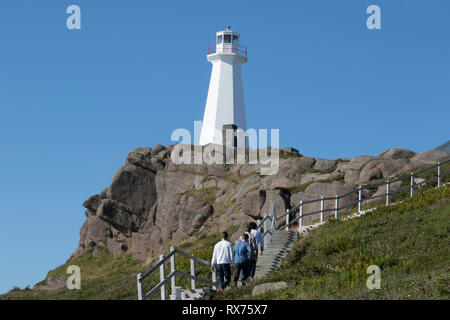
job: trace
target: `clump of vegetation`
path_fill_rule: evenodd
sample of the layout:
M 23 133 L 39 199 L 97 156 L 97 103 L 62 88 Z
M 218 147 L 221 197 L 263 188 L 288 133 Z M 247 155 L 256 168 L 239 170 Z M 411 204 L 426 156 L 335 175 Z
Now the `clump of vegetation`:
M 450 229 L 450 186 L 437 189 L 424 190 L 398 204 L 376 209 L 359 218 L 346 221 L 331 220 L 321 227 L 313 231 L 298 242 L 282 264 L 281 268 L 255 284 L 267 282 L 287 281 L 290 285 L 286 288 L 276 291 L 272 291 L 256 297 L 250 296 L 254 285 L 238 288 L 216 295 L 217 299 L 439 299 L 450 299 L 450 270 L 447 263 L 450 253 L 448 246 L 448 236 Z M 369 265 L 378 265 L 381 270 L 381 289 L 369 290 L 366 285 L 368 275 L 366 271 Z
M 284 153 L 280 153 L 279 156 L 282 159 L 296 158 L 300 158 L 304 156 L 303 155 L 295 153 L 291 152 L 293 153 L 288 153 L 282 152 Z
M 239 170 L 237 170 L 234 172 L 228 171 L 223 177 L 224 180 L 228 181 L 233 182 L 238 185 L 239 184 L 243 181 L 246 176 L 242 175 L 241 174 Z
M 228 199 L 226 199 L 221 202 L 216 206 L 214 208 L 213 218 L 216 218 L 220 216 L 225 213 L 228 209 L 236 203 L 237 199 L 235 198 L 234 198 L 230 200 Z

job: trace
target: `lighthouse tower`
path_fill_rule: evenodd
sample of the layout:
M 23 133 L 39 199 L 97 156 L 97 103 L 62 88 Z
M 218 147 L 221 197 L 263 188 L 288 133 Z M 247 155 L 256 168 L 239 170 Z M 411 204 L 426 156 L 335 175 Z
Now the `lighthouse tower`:
M 246 130 L 246 116 L 243 91 L 241 68 L 242 64 L 247 63 L 247 49 L 239 45 L 239 33 L 232 31 L 228 25 L 225 30 L 216 33 L 216 44 L 208 48 L 207 60 L 212 63 L 212 70 L 204 115 L 199 144 L 204 145 L 211 143 L 222 145 L 224 142 L 222 133 L 224 128 L 229 128 Z

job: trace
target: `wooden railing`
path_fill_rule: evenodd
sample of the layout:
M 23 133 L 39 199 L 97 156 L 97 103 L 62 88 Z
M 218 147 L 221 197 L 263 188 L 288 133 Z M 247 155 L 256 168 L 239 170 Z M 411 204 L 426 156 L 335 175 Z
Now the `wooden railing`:
M 339 212 L 357 205 L 358 214 L 362 211 L 363 202 L 379 198 L 385 197 L 387 206 L 391 204 L 391 196 L 398 193 L 408 190 L 411 198 L 414 194 L 416 188 L 432 181 L 437 180 L 437 187 L 441 187 L 443 178 L 450 174 L 450 170 L 442 173 L 442 166 L 450 161 L 450 159 L 443 162 L 439 162 L 435 165 L 424 169 L 417 172 L 413 172 L 409 175 L 384 182 L 375 184 L 361 186 L 356 190 L 347 193 L 342 195 L 337 195 L 334 197 L 321 197 L 317 199 L 304 201 L 302 199 L 298 205 L 288 210 L 280 216 L 276 216 L 274 208 L 274 201 L 270 202 L 270 213 L 268 216 L 265 212 L 263 220 L 258 220 L 258 229 L 264 228 L 263 238 L 264 237 L 276 230 L 282 229 L 289 230 L 289 227 L 297 223 L 299 231 L 303 226 L 303 217 L 320 214 L 320 222 L 324 222 L 326 212 L 333 212 L 335 219 L 339 219 Z M 367 197 L 363 197 L 363 190 L 368 190 L 378 188 L 384 185 L 386 186 L 386 192 L 382 194 Z M 419 175 L 437 168 L 437 174 L 416 184 L 416 177 Z M 410 180 L 410 185 L 391 191 L 391 186 L 394 182 Z M 340 200 L 344 198 L 358 194 L 358 200 L 350 202 L 343 206 L 339 205 Z M 320 202 L 320 210 L 305 212 L 305 205 Z M 325 201 L 334 201 L 334 208 L 325 209 Z M 277 222 L 284 218 L 286 224 L 278 226 Z M 298 213 L 298 217 L 292 219 L 290 218 Z M 269 231 L 268 226 L 269 220 L 271 222 Z
M 196 281 L 201 282 L 211 286 L 214 291 L 217 285 L 216 272 L 212 270 L 212 281 L 205 279 L 196 276 L 195 262 L 208 266 L 209 269 L 212 265 L 207 261 L 175 248 L 171 247 L 168 256 L 161 255 L 159 258 L 160 261 L 143 274 L 139 273 L 137 277 L 138 300 L 144 300 L 148 298 L 159 290 L 161 294 L 161 300 L 166 300 L 166 285 L 170 280 L 171 284 L 172 299 L 180 299 L 181 292 L 179 287 L 176 286 L 176 277 L 177 275 L 191 279 L 191 289 L 196 289 Z M 146 293 L 144 294 L 142 285 L 144 280 L 154 273 L 158 268 L 160 275 L 160 282 Z M 176 256 L 177 254 L 190 259 L 190 274 L 176 269 Z M 170 260 L 170 273 L 166 276 L 165 264 Z

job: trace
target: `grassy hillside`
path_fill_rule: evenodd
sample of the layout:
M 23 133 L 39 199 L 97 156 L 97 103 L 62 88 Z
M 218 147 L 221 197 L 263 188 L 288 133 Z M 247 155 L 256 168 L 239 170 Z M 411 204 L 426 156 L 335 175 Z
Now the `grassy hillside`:
M 219 299 L 385 299 L 450 299 L 450 258 L 449 245 L 450 223 L 450 186 L 438 189 L 423 191 L 399 204 L 378 209 L 360 218 L 347 221 L 331 221 L 299 241 L 285 260 L 279 270 L 256 283 L 284 281 L 290 283 L 287 288 L 251 297 L 252 286 L 234 289 L 215 296 Z M 381 290 L 368 290 L 366 283 L 368 276 L 365 271 L 369 265 L 378 265 L 381 269 Z
M 57 290 L 48 290 L 14 289 L 3 296 L 9 299 L 137 299 L 137 292 L 136 277 L 137 273 L 145 273 L 157 260 L 156 258 L 147 265 L 140 261 L 136 261 L 131 254 L 115 257 L 105 249 L 100 255 L 93 256 L 91 249 L 76 259 L 70 259 L 63 265 L 49 272 L 46 278 L 53 277 L 67 279 L 66 271 L 68 266 L 73 265 L 79 266 L 81 270 L 81 290 L 70 290 L 65 287 Z M 205 260 L 211 259 L 214 244 L 220 240 L 219 233 L 209 235 L 197 234 L 197 240 L 189 242 L 185 241 L 176 246 Z M 159 271 L 143 282 L 144 291 L 148 291 L 159 282 Z M 190 263 L 187 258 L 177 256 L 177 269 L 189 273 Z M 210 279 L 212 274 L 207 266 L 196 264 L 197 274 L 203 278 Z M 190 287 L 190 280 L 183 278 L 177 278 L 177 284 L 186 288 Z M 239 226 L 235 226 L 225 230 L 231 234 L 236 232 Z M 169 275 L 170 265 L 166 264 L 166 274 Z M 151 299 L 159 299 L 159 294 L 155 294 Z M 46 284 L 45 280 L 38 284 Z M 170 292 L 166 290 L 167 297 Z
M 285 260 L 280 269 L 256 284 L 264 282 L 286 281 L 290 284 L 288 288 L 254 297 L 250 296 L 253 286 L 238 288 L 217 295 L 216 299 L 410 299 L 450 299 L 450 254 L 449 250 L 450 218 L 450 186 L 421 192 L 399 204 L 380 208 L 359 218 L 344 222 L 331 220 L 299 241 Z M 114 257 L 106 250 L 95 258 L 90 251 L 75 259 L 71 259 L 64 265 L 50 271 L 47 277 L 67 278 L 66 270 L 69 265 L 77 265 L 81 268 L 82 282 L 82 290 L 70 290 L 64 288 L 52 291 L 43 291 L 14 289 L 5 295 L 8 299 L 136 299 L 136 274 L 147 270 L 149 266 L 137 261 L 130 255 Z M 177 247 L 207 260 L 211 257 L 213 244 L 219 240 L 217 235 L 198 235 L 194 241 L 179 243 Z M 366 286 L 367 277 L 366 268 L 374 264 L 381 268 L 381 290 L 368 290 Z M 187 272 L 189 268 L 189 260 L 180 257 L 177 261 L 177 267 Z M 156 274 L 144 283 L 147 290 L 159 282 L 159 274 Z M 205 278 L 210 278 L 210 273 L 207 267 L 198 265 L 198 273 Z M 190 279 L 177 279 L 178 284 L 188 288 Z M 226 230 L 231 234 L 237 230 L 237 226 Z

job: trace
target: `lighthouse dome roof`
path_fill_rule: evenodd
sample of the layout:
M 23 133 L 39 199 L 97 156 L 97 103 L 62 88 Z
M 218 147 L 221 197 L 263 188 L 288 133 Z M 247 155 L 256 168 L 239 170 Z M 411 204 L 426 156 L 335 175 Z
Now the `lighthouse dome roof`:
M 218 35 L 227 34 L 231 34 L 235 35 L 239 37 L 240 35 L 240 34 L 232 30 L 230 26 L 228 26 L 227 25 L 226 30 L 219 31 L 215 34 L 218 36 Z

